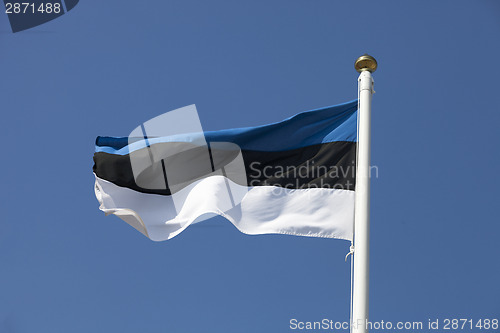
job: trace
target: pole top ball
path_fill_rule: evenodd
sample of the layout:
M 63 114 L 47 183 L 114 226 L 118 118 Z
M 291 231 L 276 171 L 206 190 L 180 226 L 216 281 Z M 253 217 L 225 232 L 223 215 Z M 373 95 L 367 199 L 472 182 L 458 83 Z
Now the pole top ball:
M 376 71 L 377 67 L 377 62 L 374 57 L 371 56 L 367 54 L 364 54 L 357 59 L 355 63 L 355 67 L 356 71 L 360 73 L 364 71 L 368 71 L 372 73 Z

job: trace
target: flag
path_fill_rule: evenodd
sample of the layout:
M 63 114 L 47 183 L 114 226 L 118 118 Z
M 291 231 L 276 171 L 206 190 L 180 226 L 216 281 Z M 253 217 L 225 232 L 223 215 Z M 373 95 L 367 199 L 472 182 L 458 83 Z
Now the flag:
M 344 104 L 303 112 L 280 122 L 261 126 L 216 131 L 187 133 L 160 137 L 135 136 L 127 137 L 97 137 L 94 157 L 95 193 L 103 213 L 116 215 L 149 238 L 156 241 L 171 239 L 192 224 L 216 215 L 223 216 L 244 234 L 282 234 L 352 240 L 353 235 L 357 126 L 357 100 Z

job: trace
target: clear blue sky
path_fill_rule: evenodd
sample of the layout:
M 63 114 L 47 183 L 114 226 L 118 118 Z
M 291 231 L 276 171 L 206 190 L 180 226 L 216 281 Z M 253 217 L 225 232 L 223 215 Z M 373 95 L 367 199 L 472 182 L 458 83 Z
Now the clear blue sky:
M 370 315 L 372 321 L 425 321 L 429 318 L 500 318 L 500 221 L 498 214 L 500 179 L 499 175 L 500 109 L 498 105 L 500 13 L 499 1 L 445 1 L 435 2 L 302 0 L 238 1 L 169 0 L 140 2 L 119 0 L 81 1 L 69 14 L 28 31 L 12 34 L 5 14 L 0 15 L 2 130 L 0 248 L 0 332 L 122 332 L 217 332 L 289 332 L 289 319 L 348 321 L 349 311 L 349 264 L 343 261 L 350 245 L 346 241 L 275 235 L 245 236 L 220 217 L 190 228 L 170 241 L 154 243 L 114 216 L 104 217 L 93 194 L 92 157 L 96 135 L 126 136 L 139 124 L 166 111 L 195 103 L 205 130 L 214 130 L 275 122 L 305 110 L 350 101 L 357 97 L 357 74 L 352 67 L 355 59 L 366 51 L 378 59 L 372 122 L 372 161 L 379 169 L 379 178 L 372 181 Z

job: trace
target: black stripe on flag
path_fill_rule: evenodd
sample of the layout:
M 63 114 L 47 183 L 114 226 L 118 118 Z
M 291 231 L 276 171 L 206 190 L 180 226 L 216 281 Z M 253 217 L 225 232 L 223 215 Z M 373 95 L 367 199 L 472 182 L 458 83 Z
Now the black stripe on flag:
M 245 150 L 241 151 L 246 171 L 247 184 L 243 184 L 239 181 L 239 185 L 258 186 L 274 186 L 292 189 L 323 188 L 354 190 L 355 182 L 356 142 L 337 141 L 337 142 L 324 143 L 291 150 L 273 152 Z M 111 182 L 119 186 L 128 188 L 139 192 L 164 195 L 171 195 L 172 191 L 168 188 L 164 189 L 148 189 L 139 187 L 135 181 L 129 155 L 120 155 L 98 152 L 94 154 L 94 172 L 98 177 Z M 223 161 L 213 166 L 218 169 L 224 166 L 224 160 L 231 161 L 236 152 L 218 151 L 212 147 L 210 152 L 219 156 L 218 161 Z M 178 163 L 184 163 L 188 160 L 192 162 L 197 150 L 201 153 L 207 147 L 198 147 L 190 150 L 189 157 L 177 156 Z M 187 179 L 187 183 L 200 179 L 204 175 L 198 174 L 191 179 Z M 160 145 L 166 145 L 167 150 L 170 143 L 161 143 Z M 212 170 L 207 170 L 208 175 Z M 227 158 L 219 158 L 223 155 Z

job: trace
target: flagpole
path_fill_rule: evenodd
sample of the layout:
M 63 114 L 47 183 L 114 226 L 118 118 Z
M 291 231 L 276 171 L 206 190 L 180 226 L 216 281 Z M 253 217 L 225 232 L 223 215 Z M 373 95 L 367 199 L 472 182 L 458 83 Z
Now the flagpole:
M 373 91 L 373 81 L 371 73 L 375 71 L 377 67 L 377 61 L 372 57 L 365 54 L 357 59 L 355 63 L 355 68 L 360 74 L 358 80 L 358 94 L 359 98 L 357 164 L 355 194 L 354 248 L 352 315 L 351 321 L 353 333 L 365 333 L 369 331 L 367 325 L 368 319 L 369 279 L 369 218 L 370 196 L 370 143 L 371 103 Z

